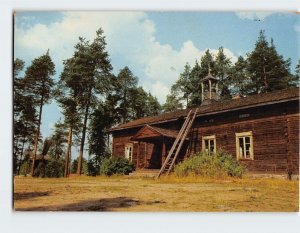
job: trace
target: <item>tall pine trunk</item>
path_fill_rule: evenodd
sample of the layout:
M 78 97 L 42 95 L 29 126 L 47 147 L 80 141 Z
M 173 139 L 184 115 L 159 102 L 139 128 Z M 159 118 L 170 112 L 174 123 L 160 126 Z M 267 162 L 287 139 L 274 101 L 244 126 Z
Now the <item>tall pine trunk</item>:
M 78 161 L 77 172 L 78 175 L 81 175 L 82 169 L 83 154 L 84 148 L 85 138 L 86 134 L 87 122 L 89 112 L 90 102 L 91 94 L 91 90 L 89 90 L 89 92 L 86 106 L 84 120 L 83 128 L 82 133 L 81 143 L 80 148 L 80 152 Z
M 34 151 L 34 152 L 33 156 L 32 161 L 31 176 L 34 176 L 34 170 L 36 157 L 37 153 L 38 141 L 40 134 L 40 128 L 42 112 L 44 97 L 44 96 L 41 97 L 40 108 L 38 121 L 38 125 L 35 138 Z
M 72 127 L 69 128 L 68 141 L 67 151 L 66 158 L 65 168 L 65 172 L 64 176 L 67 177 L 69 176 L 69 167 L 71 156 L 72 139 Z

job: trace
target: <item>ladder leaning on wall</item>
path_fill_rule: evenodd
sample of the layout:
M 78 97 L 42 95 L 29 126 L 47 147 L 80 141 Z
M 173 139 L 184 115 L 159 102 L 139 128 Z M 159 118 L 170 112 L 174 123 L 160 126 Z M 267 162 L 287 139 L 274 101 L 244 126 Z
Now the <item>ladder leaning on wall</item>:
M 193 123 L 198 111 L 198 107 L 194 113 L 195 114 L 192 114 L 192 110 L 190 110 L 175 140 L 159 172 L 155 178 L 159 178 L 162 174 L 170 175 L 169 174 L 172 170 L 175 164 L 175 162 L 178 156 L 182 146 Z

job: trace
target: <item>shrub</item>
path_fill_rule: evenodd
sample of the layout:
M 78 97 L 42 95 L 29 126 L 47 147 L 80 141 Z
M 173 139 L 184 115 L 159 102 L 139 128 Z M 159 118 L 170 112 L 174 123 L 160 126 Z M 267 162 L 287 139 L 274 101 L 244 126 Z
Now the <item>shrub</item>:
M 71 173 L 77 173 L 78 162 L 78 158 L 77 158 L 72 161 L 70 171 L 71 169 Z M 88 173 L 88 169 L 87 160 L 84 158 L 83 157 L 82 164 L 82 169 L 81 174 L 86 174 Z
M 45 169 L 45 177 L 53 177 L 57 178 L 62 177 L 64 176 L 64 172 L 65 162 L 62 160 L 58 160 L 50 159 L 52 160 L 48 160 Z
M 99 175 L 100 167 L 100 165 L 96 163 L 95 162 L 95 161 L 91 159 L 87 161 L 87 173 L 85 173 L 89 176 L 94 176 Z
M 123 174 L 127 175 L 131 172 L 134 171 L 134 167 L 133 163 L 129 161 L 129 160 L 122 157 L 119 157 L 115 158 L 105 158 L 102 162 L 100 168 L 100 174 L 103 174 L 107 176 L 110 176 L 114 174 Z
M 31 165 L 29 161 L 27 160 L 23 162 L 20 168 L 20 175 L 28 176 L 26 175 L 29 174 L 31 170 Z
M 244 166 L 234 159 L 231 155 L 220 150 L 213 156 L 209 155 L 204 152 L 196 154 L 187 159 L 175 166 L 175 170 L 174 172 L 176 176 L 181 177 L 192 175 L 195 176 L 221 177 L 227 176 L 236 177 L 242 177 L 246 170 Z

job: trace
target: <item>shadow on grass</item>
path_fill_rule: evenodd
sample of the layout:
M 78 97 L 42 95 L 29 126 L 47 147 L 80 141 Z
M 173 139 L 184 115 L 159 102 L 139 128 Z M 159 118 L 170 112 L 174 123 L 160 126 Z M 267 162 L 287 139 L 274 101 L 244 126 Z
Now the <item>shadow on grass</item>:
M 105 198 L 94 200 L 83 201 L 64 205 L 48 206 L 31 207 L 25 208 L 17 208 L 14 210 L 19 211 L 113 211 L 114 209 L 118 209 L 127 208 L 142 204 L 150 205 L 155 204 L 164 203 L 159 201 L 141 202 L 138 200 L 126 197 L 117 197 L 115 198 Z
M 32 198 L 44 196 L 47 196 L 51 193 L 47 191 L 48 192 L 28 192 L 14 193 L 14 199 L 15 201 L 18 200 L 31 199 Z

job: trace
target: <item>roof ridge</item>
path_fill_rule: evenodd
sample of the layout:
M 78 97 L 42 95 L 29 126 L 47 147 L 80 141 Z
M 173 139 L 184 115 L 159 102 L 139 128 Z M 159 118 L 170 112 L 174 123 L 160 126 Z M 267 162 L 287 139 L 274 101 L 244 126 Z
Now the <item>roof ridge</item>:
M 260 106 L 263 104 L 272 104 L 278 102 L 278 103 L 287 100 L 292 100 L 297 97 L 299 100 L 299 87 L 290 88 L 271 92 L 252 95 L 239 99 L 230 99 L 217 102 L 210 105 L 198 106 L 190 108 L 184 109 L 180 109 L 172 112 L 168 112 L 162 113 L 158 115 L 153 116 L 149 116 L 142 118 L 137 119 L 127 123 L 118 125 L 117 127 L 111 129 L 110 132 L 117 130 L 125 129 L 135 127 L 143 126 L 147 124 L 150 126 L 149 124 L 162 123 L 162 122 L 176 120 L 181 117 L 185 117 L 190 110 L 194 110 L 199 107 L 199 113 L 196 115 L 215 113 L 227 111 L 233 111 L 243 107 L 251 107 Z

